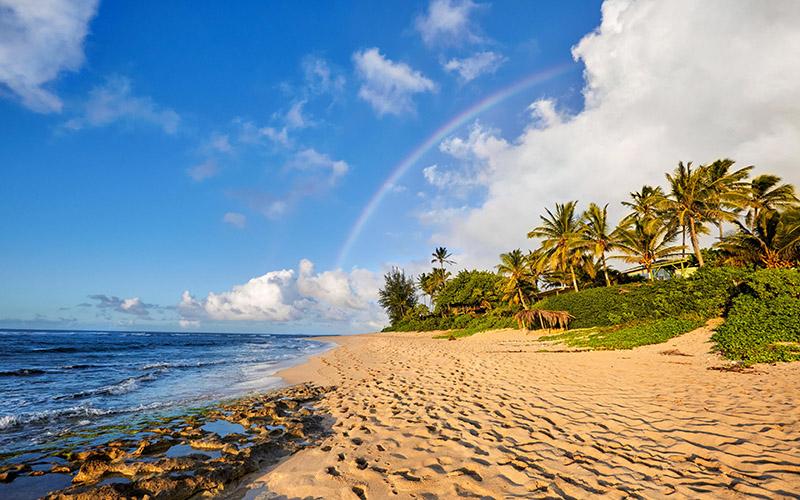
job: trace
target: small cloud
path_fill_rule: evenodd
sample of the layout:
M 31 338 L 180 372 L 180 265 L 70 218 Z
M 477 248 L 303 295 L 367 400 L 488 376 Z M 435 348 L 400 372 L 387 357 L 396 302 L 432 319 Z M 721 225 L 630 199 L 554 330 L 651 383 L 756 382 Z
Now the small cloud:
M 130 80 L 124 77 L 117 76 L 107 79 L 104 85 L 93 88 L 89 93 L 89 99 L 84 105 L 81 115 L 67 121 L 63 126 L 68 130 L 78 130 L 88 127 L 99 127 L 109 125 L 116 122 L 132 122 L 145 123 L 157 126 L 168 134 L 174 134 L 177 130 L 180 120 L 179 115 L 173 110 L 159 106 L 149 97 L 140 97 L 132 95 L 132 88 Z
M 338 179 L 347 173 L 349 169 L 349 165 L 344 160 L 333 160 L 327 155 L 319 152 L 312 148 L 307 148 L 296 153 L 292 159 L 287 165 L 290 168 L 298 170 L 325 170 L 329 171 L 331 184 L 335 183 Z
M 412 95 L 419 93 L 432 92 L 436 90 L 434 82 L 427 78 L 420 72 L 403 63 L 394 62 L 388 59 L 376 48 L 371 48 L 366 50 L 355 52 L 352 57 L 358 74 L 362 82 L 358 96 L 370 104 L 379 116 L 387 114 L 399 115 L 415 111 Z
M 232 146 L 228 134 L 213 134 L 209 142 L 208 146 L 213 150 L 222 153 L 228 153 L 232 152 Z
M 244 228 L 246 224 L 246 216 L 240 213 L 234 212 L 226 212 L 223 217 L 223 222 L 233 226 L 240 229 Z
M 483 51 L 466 58 L 461 59 L 453 58 L 443 65 L 444 69 L 451 72 L 457 72 L 460 78 L 465 82 L 471 81 L 483 74 L 488 74 L 496 72 L 499 67 L 508 60 L 507 58 L 500 54 L 490 51 Z
M 197 320 L 181 319 L 180 318 L 179 323 L 180 328 L 185 329 L 191 329 L 199 327 L 200 323 L 201 322 Z
M 345 77 L 333 69 L 327 60 L 317 56 L 309 55 L 304 58 L 302 62 L 302 68 L 304 73 L 305 87 L 308 93 L 317 95 L 327 93 L 338 94 L 343 90 L 346 81 Z
M 426 13 L 417 17 L 415 21 L 415 27 L 420 34 L 424 43 L 429 46 L 440 45 L 458 45 L 465 42 L 472 43 L 482 42 L 483 38 L 477 34 L 477 29 L 470 20 L 470 15 L 481 6 L 470 0 L 431 0 Z
M 216 162 L 210 159 L 202 163 L 196 165 L 187 169 L 187 174 L 197 183 L 214 176 L 218 173 L 219 169 Z
M 122 299 L 116 296 L 109 296 L 102 294 L 98 294 L 87 297 L 93 300 L 97 301 L 96 307 L 102 311 L 108 312 L 112 311 L 136 316 L 144 318 L 149 316 L 149 311 L 153 309 L 158 309 L 158 306 L 151 304 L 147 304 L 143 302 L 137 297 Z

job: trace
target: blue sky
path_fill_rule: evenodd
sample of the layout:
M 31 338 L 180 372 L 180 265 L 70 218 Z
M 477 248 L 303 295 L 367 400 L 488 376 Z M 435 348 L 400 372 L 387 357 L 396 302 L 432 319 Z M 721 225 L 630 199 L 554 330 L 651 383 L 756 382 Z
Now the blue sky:
M 661 101 L 613 102 L 629 80 L 612 78 L 615 63 L 636 74 L 652 75 L 660 62 L 631 50 L 630 58 L 606 58 L 611 43 L 626 50 L 628 33 L 641 48 L 671 40 L 649 39 L 641 18 L 657 12 L 637 13 L 623 1 L 609 2 L 602 20 L 600 1 L 246 2 L 189 2 L 151 3 L 57 0 L 51 5 L 0 0 L 0 327 L 118 328 L 293 332 L 369 330 L 384 320 L 373 298 L 382 270 L 393 263 L 419 270 L 434 245 L 447 245 L 459 253 L 461 266 L 488 266 L 499 248 L 519 245 L 520 225 L 499 228 L 487 217 L 508 180 L 501 165 L 523 163 L 537 175 L 561 179 L 560 187 L 538 196 L 534 183 L 519 199 L 535 198 L 542 205 L 571 184 L 569 165 L 581 158 L 546 157 L 555 149 L 593 142 L 620 144 L 613 136 L 599 137 L 628 104 L 655 109 L 670 99 L 663 87 L 650 90 Z M 341 262 L 337 260 L 346 238 L 365 206 L 398 164 L 442 126 L 472 106 L 527 77 L 549 71 L 548 77 L 515 91 L 453 127 L 409 168 L 378 206 Z M 686 138 L 664 138 L 662 166 L 688 158 L 668 154 L 675 148 L 697 156 L 729 153 L 719 141 L 704 149 Z M 580 122 L 594 119 L 597 124 L 568 139 Z M 763 44 L 785 44 L 788 36 L 779 31 Z M 694 14 L 701 25 L 713 11 Z M 589 114 L 605 105 L 604 119 Z M 768 97 L 780 103 L 788 98 L 785 93 Z M 781 13 L 764 12 L 764 23 Z M 780 168 L 782 155 L 768 158 Z M 585 150 L 582 163 L 597 154 Z

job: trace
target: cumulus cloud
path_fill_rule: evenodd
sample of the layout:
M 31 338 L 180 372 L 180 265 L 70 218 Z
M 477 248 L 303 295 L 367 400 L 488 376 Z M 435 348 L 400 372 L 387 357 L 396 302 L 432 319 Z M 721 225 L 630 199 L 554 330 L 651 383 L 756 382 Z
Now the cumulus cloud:
M 399 115 L 410 112 L 414 112 L 415 108 L 412 98 L 414 94 L 434 91 L 436 87 L 433 81 L 427 78 L 420 72 L 401 62 L 395 62 L 387 59 L 376 47 L 353 53 L 353 59 L 357 73 L 362 82 L 358 93 L 359 97 L 369 103 L 379 116 L 387 114 Z
M 378 289 L 380 285 L 380 276 L 364 269 L 355 269 L 349 272 L 334 270 L 316 273 L 312 262 L 302 259 L 296 269 L 284 269 L 270 272 L 252 279 L 244 284 L 235 286 L 229 291 L 218 293 L 209 293 L 205 299 L 198 300 L 187 291 L 183 293 L 178 308 L 182 318 L 187 321 L 218 320 L 281 322 L 302 321 L 309 323 L 322 322 L 345 322 L 356 327 L 376 329 L 385 323 L 385 315 L 376 303 Z
M 177 130 L 180 120 L 179 115 L 173 110 L 159 106 L 149 97 L 133 96 L 131 82 L 127 77 L 116 76 L 110 78 L 102 85 L 92 89 L 80 115 L 65 122 L 65 128 L 73 130 L 79 130 L 83 128 L 105 126 L 116 122 L 141 123 L 152 125 L 162 129 L 165 133 L 174 134 Z
M 226 212 L 223 217 L 223 222 L 230 225 L 240 229 L 244 228 L 246 224 L 246 216 L 243 214 L 235 212 Z
M 25 106 L 37 112 L 45 113 L 61 111 L 63 105 L 61 100 L 55 93 L 45 88 L 46 84 L 56 79 L 62 71 L 77 71 L 84 62 L 83 44 L 88 31 L 89 22 L 97 12 L 98 0 L 43 0 L 37 1 L 15 0 L 0 0 L 0 83 L 18 97 Z
M 137 316 L 143 318 L 148 317 L 150 310 L 159 308 L 152 304 L 147 304 L 141 301 L 139 297 L 125 298 L 120 298 L 116 296 L 108 296 L 103 294 L 89 295 L 90 299 L 97 301 L 95 305 L 100 310 L 104 312 L 115 312 Z
M 420 34 L 425 44 L 430 46 L 435 45 L 455 45 L 467 42 L 472 43 L 479 42 L 483 40 L 470 18 L 471 14 L 481 6 L 470 0 L 432 0 L 424 14 L 417 17 L 415 21 L 415 27 Z
M 618 202 L 645 183 L 664 183 L 664 173 L 681 160 L 707 161 L 730 156 L 742 165 L 755 164 L 760 172 L 773 172 L 796 184 L 800 181 L 797 160 L 800 156 L 800 84 L 800 3 L 792 0 L 767 2 L 751 0 L 651 1 L 608 0 L 603 4 L 601 26 L 581 40 L 573 49 L 574 58 L 585 65 L 585 109 L 572 116 L 561 114 L 554 100 L 540 100 L 532 105 L 532 124 L 518 137 L 508 140 L 477 125 L 466 138 L 452 138 L 441 148 L 455 157 L 484 162 L 486 197 L 460 217 L 447 221 L 435 235 L 435 240 L 471 253 L 463 258 L 477 265 L 493 265 L 499 252 L 532 244 L 525 237 L 544 207 L 568 200 L 611 202 L 616 217 L 622 212 Z
M 471 81 L 484 74 L 490 74 L 496 72 L 499 67 L 508 60 L 506 57 L 495 52 L 489 51 L 482 51 L 465 58 L 460 59 L 456 58 L 451 59 L 443 65 L 444 69 L 450 72 L 456 72 L 462 81 L 467 82 Z

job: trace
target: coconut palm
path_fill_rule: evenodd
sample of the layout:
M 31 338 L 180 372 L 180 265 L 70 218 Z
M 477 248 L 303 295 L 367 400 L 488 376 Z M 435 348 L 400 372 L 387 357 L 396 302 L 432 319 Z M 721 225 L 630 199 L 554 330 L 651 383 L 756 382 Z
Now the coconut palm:
M 430 263 L 439 264 L 440 268 L 444 268 L 445 264 L 453 264 L 456 262 L 448 259 L 453 255 L 444 247 L 437 247 L 432 254 L 433 258 Z
M 665 206 L 671 218 L 672 222 L 688 230 L 694 253 L 701 268 L 705 264 L 701 252 L 698 235 L 706 229 L 702 225 L 713 220 L 715 198 L 716 194 L 708 182 L 707 171 L 701 167 L 693 170 L 691 161 L 686 164 L 680 162 L 672 174 L 666 174 L 670 187 L 670 193 L 665 202 Z
M 726 262 L 735 265 L 753 265 L 771 268 L 786 268 L 800 265 L 800 209 L 794 208 L 782 212 L 775 210 L 762 210 L 759 214 L 759 218 L 750 224 L 746 224 L 736 221 L 740 231 L 728 236 L 718 243 L 717 247 L 722 253 Z
M 569 271 L 574 290 L 579 291 L 574 267 L 586 264 L 585 253 L 585 243 L 581 237 L 581 225 L 575 212 L 577 201 L 571 201 L 563 204 L 556 204 L 555 213 L 546 208 L 547 216 L 540 216 L 542 224 L 528 233 L 528 238 L 540 238 L 542 258 L 547 268 L 565 273 Z
M 593 252 L 594 258 L 599 259 L 605 278 L 606 286 L 611 286 L 606 259 L 606 253 L 614 249 L 616 245 L 616 241 L 613 230 L 609 227 L 608 222 L 607 213 L 608 203 L 601 208 L 594 203 L 590 203 L 588 209 L 584 212 L 581 220 L 582 226 L 582 237 L 587 245 Z
M 723 223 L 737 220 L 739 212 L 746 207 L 748 196 L 748 184 L 746 180 L 754 166 L 749 166 L 734 170 L 731 170 L 735 162 L 730 159 L 719 159 L 708 165 L 700 167 L 705 176 L 705 182 L 708 188 L 708 198 L 706 202 L 708 215 L 717 226 L 719 231 L 719 239 L 723 238 Z
M 622 222 L 623 226 L 635 218 L 649 219 L 655 217 L 660 217 L 663 212 L 664 204 L 666 197 L 661 187 L 655 187 L 644 185 L 640 191 L 630 193 L 631 201 L 623 201 L 622 205 L 630 208 L 632 212 Z
M 615 231 L 616 249 L 625 255 L 614 257 L 625 260 L 626 262 L 639 264 L 645 269 L 650 280 L 654 280 L 653 271 L 654 263 L 675 253 L 680 250 L 683 246 L 671 244 L 677 234 L 677 228 L 668 221 L 658 218 L 645 219 L 637 218 L 625 226 L 618 227 Z
M 405 314 L 413 309 L 417 303 L 417 299 L 415 286 L 413 278 L 407 277 L 402 269 L 396 268 L 391 268 L 393 269 L 384 275 L 385 283 L 385 287 L 378 291 L 379 297 L 378 302 L 386 311 L 393 325 L 403 318 Z
M 748 209 L 745 219 L 746 223 L 751 231 L 756 231 L 761 212 L 768 211 L 778 210 L 791 207 L 798 204 L 798 200 L 794 190 L 794 186 L 787 184 L 780 184 L 781 178 L 774 175 L 765 174 L 753 178 L 749 186 L 747 194 L 746 205 Z
M 500 255 L 500 264 L 496 266 L 499 275 L 505 278 L 502 287 L 504 295 L 504 299 L 513 304 L 519 303 L 524 309 L 528 309 L 528 303 L 525 298 L 535 293 L 536 287 L 536 281 L 527 258 L 519 248 L 510 252 L 506 253 Z

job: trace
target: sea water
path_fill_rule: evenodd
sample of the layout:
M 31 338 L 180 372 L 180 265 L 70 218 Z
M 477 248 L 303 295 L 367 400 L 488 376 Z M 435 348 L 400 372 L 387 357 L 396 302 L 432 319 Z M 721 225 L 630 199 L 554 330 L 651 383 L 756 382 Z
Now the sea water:
M 255 334 L 117 332 L 109 331 L 36 331 L 2 330 L 0 334 L 0 465 L 66 448 L 78 448 L 122 434 L 133 423 L 181 413 L 219 400 L 276 387 L 280 383 L 274 372 L 326 349 L 329 345 L 299 336 Z

